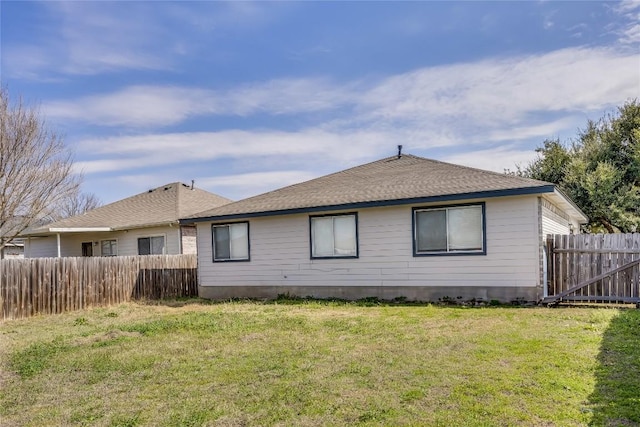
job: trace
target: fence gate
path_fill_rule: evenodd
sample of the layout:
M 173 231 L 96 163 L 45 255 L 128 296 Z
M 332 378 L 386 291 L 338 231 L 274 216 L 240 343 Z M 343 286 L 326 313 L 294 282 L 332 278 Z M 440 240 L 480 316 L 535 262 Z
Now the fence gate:
M 567 301 L 634 303 L 640 308 L 640 232 L 631 234 L 598 234 L 552 235 L 547 236 L 547 292 L 542 303 L 556 303 Z

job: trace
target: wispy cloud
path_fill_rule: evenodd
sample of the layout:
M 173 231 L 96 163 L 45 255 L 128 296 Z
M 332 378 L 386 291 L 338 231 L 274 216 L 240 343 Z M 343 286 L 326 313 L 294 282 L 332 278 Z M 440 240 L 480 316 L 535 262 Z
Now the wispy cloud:
M 514 170 L 517 165 L 525 167 L 536 158 L 536 153 L 530 149 L 520 149 L 512 145 L 509 145 L 474 151 L 468 151 L 443 157 L 442 160 L 448 162 L 502 173 L 507 169 Z
M 320 174 L 304 170 L 290 169 L 232 174 L 217 176 L 208 176 L 197 171 L 176 171 L 168 173 L 164 172 L 120 174 L 111 179 L 114 184 L 121 185 L 128 189 L 128 194 L 133 194 L 145 191 L 170 182 L 183 182 L 190 185 L 192 178 L 196 187 L 237 200 L 243 198 L 249 197 L 278 188 L 317 178 Z
M 617 31 L 617 32 L 620 37 L 619 41 L 625 44 L 639 44 L 640 42 L 640 16 L 640 1 L 636 0 L 625 0 L 613 6 L 613 9 L 621 18 L 625 20 Z
M 602 112 L 638 94 L 637 55 L 605 49 L 574 48 L 538 55 L 490 60 L 422 69 L 374 81 L 337 85 L 322 79 L 285 79 L 245 85 L 221 91 L 194 88 L 141 86 L 130 87 L 113 94 L 48 105 L 47 112 L 57 117 L 86 118 L 105 124 L 154 127 L 181 122 L 194 115 L 205 115 L 298 114 L 313 113 L 314 123 L 306 127 L 287 129 L 224 130 L 203 132 L 159 133 L 76 140 L 79 160 L 77 168 L 87 174 L 148 169 L 169 165 L 199 164 L 227 159 L 280 159 L 284 170 L 307 163 L 315 171 L 319 163 L 348 166 L 377 157 L 395 144 L 402 143 L 407 151 L 460 147 L 474 154 L 453 156 L 452 161 L 497 170 L 512 166 L 515 161 L 529 160 L 532 148 L 520 149 L 513 144 L 519 141 L 552 138 L 583 125 L 588 112 Z M 511 147 L 477 151 L 476 147 L 498 144 Z
M 200 178 L 198 181 L 198 186 L 208 189 L 213 192 L 221 192 L 226 195 L 232 192 L 239 198 L 244 198 L 259 194 L 271 190 L 275 188 L 279 188 L 316 178 L 318 174 L 307 171 L 297 170 L 283 170 L 281 171 L 274 171 L 249 173 Z
M 640 2 L 637 0 L 624 0 L 620 2 L 619 2 L 615 5 L 615 9 L 619 12 L 621 13 L 625 13 L 639 10 L 640 8 Z
M 41 72 L 50 75 L 52 71 L 62 75 L 93 74 L 107 71 L 127 69 L 168 69 L 169 65 L 164 56 L 153 53 L 152 46 L 158 38 L 162 38 L 164 30 L 152 20 L 145 19 L 152 11 L 147 3 L 132 3 L 125 10 L 107 2 L 46 2 L 47 11 L 59 22 L 58 26 L 43 30 L 38 47 L 28 45 L 10 46 L 7 53 L 10 74 L 21 76 L 38 76 Z M 31 51 L 31 63 L 17 62 L 25 49 Z
M 499 129 L 489 132 L 487 140 L 492 142 L 509 141 L 518 141 L 531 138 L 542 137 L 551 139 L 557 137 L 560 132 L 571 128 L 577 123 L 581 123 L 585 118 L 577 116 L 567 116 L 567 117 L 533 126 L 525 126 Z
M 171 164 L 190 163 L 200 163 L 214 160 L 249 157 L 276 156 L 293 160 L 303 157 L 310 158 L 315 164 L 321 160 L 330 160 L 337 164 L 346 164 L 364 159 L 378 151 L 396 136 L 387 134 L 361 131 L 346 133 L 330 133 L 315 128 L 294 132 L 272 131 L 234 131 L 165 134 L 119 137 L 85 140 L 78 144 L 78 155 L 85 159 L 75 163 L 76 170 L 87 174 L 125 170 L 142 167 L 147 168 Z
M 4 72 L 12 77 L 37 80 L 50 79 L 53 72 L 60 76 L 91 75 L 128 70 L 174 70 L 178 61 L 190 50 L 199 47 L 198 36 L 223 29 L 250 29 L 271 21 L 286 5 L 267 5 L 249 2 L 192 2 L 187 6 L 176 3 L 158 7 L 152 2 L 126 2 L 126 8 L 117 2 L 44 2 L 43 11 L 58 25 L 41 28 L 33 41 L 3 46 Z
M 105 126 L 117 126 L 144 127 L 148 126 L 161 127 L 182 122 L 191 116 L 209 113 L 214 114 L 218 113 L 219 103 L 212 91 L 180 87 L 132 86 L 117 92 L 105 95 L 94 95 L 68 101 L 52 101 L 42 105 L 48 117 L 59 119 L 66 119 L 77 120 Z
M 632 24 L 623 31 L 621 40 L 625 43 L 631 44 L 635 44 L 640 43 L 640 24 Z M 638 14 L 638 19 L 640 19 L 640 14 Z
M 422 69 L 388 79 L 367 94 L 364 102 L 368 106 L 372 118 L 389 121 L 427 122 L 437 120 L 460 126 L 480 125 L 484 128 L 508 124 L 517 124 L 534 113 L 544 111 L 589 111 L 620 102 L 636 94 L 638 85 L 637 55 L 633 53 L 594 48 L 570 48 L 539 55 L 487 60 L 477 62 Z
M 107 126 L 160 127 L 181 123 L 194 116 L 300 115 L 322 112 L 327 115 L 314 117 L 320 126 L 335 130 L 362 127 L 373 129 L 410 129 L 426 135 L 439 134 L 438 129 L 448 128 L 457 130 L 460 138 L 481 129 L 498 130 L 524 126 L 536 113 L 549 111 L 571 113 L 598 110 L 621 102 L 637 95 L 639 80 L 637 70 L 638 62 L 636 53 L 600 48 L 571 48 L 538 55 L 488 59 L 476 62 L 424 68 L 374 81 L 356 81 L 340 84 L 321 78 L 280 79 L 240 85 L 234 88 L 219 90 L 204 88 L 149 86 L 131 86 L 114 93 L 45 104 L 45 110 L 50 117 L 80 120 Z
M 114 93 L 103 95 L 94 95 L 72 100 L 47 102 L 44 106 L 48 116 L 53 118 L 77 120 L 104 126 L 155 127 L 163 127 L 180 123 L 192 117 L 205 115 L 218 116 L 245 116 L 255 114 L 286 115 L 331 110 L 354 101 L 349 87 L 341 87 L 322 79 L 307 79 L 301 78 L 272 80 L 267 82 L 240 85 L 232 90 L 213 90 L 197 88 L 166 86 L 130 86 Z

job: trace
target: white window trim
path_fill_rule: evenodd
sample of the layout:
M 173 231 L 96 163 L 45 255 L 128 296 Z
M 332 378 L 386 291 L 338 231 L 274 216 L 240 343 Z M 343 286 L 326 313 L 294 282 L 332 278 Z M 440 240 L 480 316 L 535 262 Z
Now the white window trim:
M 119 248 L 119 242 L 117 238 L 111 238 L 107 239 L 101 239 L 100 242 L 100 256 L 118 256 Z M 107 242 L 108 241 L 115 241 L 116 251 L 116 253 L 115 254 L 105 255 L 103 252 L 103 242 Z

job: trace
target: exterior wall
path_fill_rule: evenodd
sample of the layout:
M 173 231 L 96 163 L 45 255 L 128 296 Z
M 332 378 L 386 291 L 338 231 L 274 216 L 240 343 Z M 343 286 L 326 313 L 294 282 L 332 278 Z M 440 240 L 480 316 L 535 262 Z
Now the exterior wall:
M 20 259 L 24 258 L 24 247 L 21 245 L 9 245 L 4 247 L 2 256 L 3 255 L 4 259 Z
M 57 245 L 55 236 L 50 236 L 46 237 L 31 237 L 25 239 L 24 248 L 24 258 L 55 257 L 57 252 Z
M 531 300 L 539 298 L 539 251 L 538 202 L 536 196 L 520 196 L 486 200 L 486 255 L 413 256 L 412 219 L 412 205 L 358 209 L 358 259 L 310 259 L 309 214 L 298 214 L 249 219 L 250 227 L 250 262 L 212 262 L 212 249 L 211 222 L 198 223 L 198 269 L 201 296 L 213 298 L 246 297 L 274 297 L 281 293 L 303 296 L 358 298 L 373 296 L 388 298 L 403 296 L 410 299 L 433 300 L 444 297 L 469 299 L 474 298 L 507 300 L 520 297 Z M 433 204 L 422 204 L 417 206 L 436 206 Z
M 197 254 L 197 231 L 195 226 L 181 226 L 181 240 L 182 254 Z
M 77 233 L 61 234 L 61 257 L 82 257 L 82 242 L 93 242 L 93 256 L 100 256 L 101 247 L 100 240 L 117 239 L 117 256 L 138 255 L 138 237 L 165 236 L 165 250 L 167 254 L 180 254 L 180 230 L 178 226 L 170 227 L 161 227 L 145 228 L 114 232 L 92 233 Z M 30 238 L 25 243 L 25 257 L 57 257 L 57 241 L 55 235 L 42 238 Z
M 543 296 L 547 297 L 547 285 L 546 283 L 547 277 L 546 262 L 547 264 L 546 241 L 547 235 L 554 234 L 571 234 L 571 225 L 573 229 L 573 233 L 580 233 L 580 224 L 576 219 L 571 217 L 559 207 L 542 197 L 539 197 L 539 227 L 540 231 L 539 236 L 540 246 L 539 253 L 540 258 L 539 263 L 540 279 L 541 288 Z
M 576 220 L 571 218 L 562 210 L 544 198 L 541 198 L 542 217 L 542 238 L 545 239 L 548 234 L 569 234 L 571 230 L 568 224 L 572 224 L 575 233 L 579 233 L 580 229 L 580 225 Z

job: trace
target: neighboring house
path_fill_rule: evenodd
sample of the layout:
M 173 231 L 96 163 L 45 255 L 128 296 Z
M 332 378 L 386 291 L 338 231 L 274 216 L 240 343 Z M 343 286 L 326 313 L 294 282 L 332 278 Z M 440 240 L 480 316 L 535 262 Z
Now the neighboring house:
M 196 254 L 196 231 L 194 226 L 180 225 L 178 219 L 195 213 L 207 207 L 211 208 L 230 203 L 229 199 L 177 182 L 159 187 L 139 194 L 89 211 L 85 213 L 57 221 L 22 233 L 25 238 L 25 257 L 56 257 L 136 255 L 157 254 Z
M 20 215 L 14 216 L 10 216 L 5 213 L 7 217 L 4 221 L 0 220 L 0 259 L 19 259 L 24 258 L 24 244 L 23 239 L 17 236 L 25 223 L 29 223 L 29 219 Z
M 15 239 L 4 247 L 2 255 L 4 259 L 20 259 L 24 258 L 24 244 L 23 239 L 19 238 Z
M 586 216 L 551 183 L 460 166 L 408 155 L 384 159 L 219 207 L 181 220 L 181 225 L 197 224 L 200 297 L 219 299 L 235 297 L 275 297 L 280 294 L 353 299 L 372 297 L 387 299 L 402 297 L 412 300 L 434 301 L 440 298 L 512 301 L 517 299 L 539 300 L 543 293 L 542 267 L 545 235 L 549 233 L 568 233 L 587 221 Z

